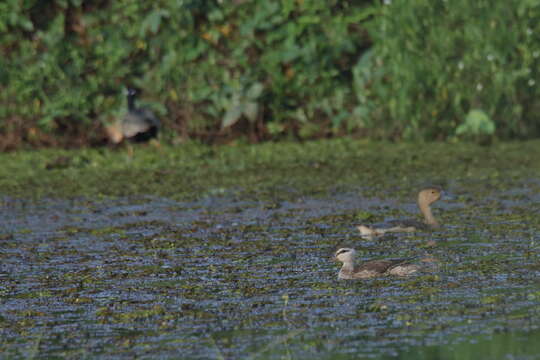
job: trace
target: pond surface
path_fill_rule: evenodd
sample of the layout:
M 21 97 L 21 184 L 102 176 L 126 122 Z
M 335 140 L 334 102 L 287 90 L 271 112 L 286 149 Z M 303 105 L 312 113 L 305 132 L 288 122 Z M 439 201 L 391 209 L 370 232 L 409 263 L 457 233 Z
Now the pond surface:
M 444 187 L 456 197 L 436 203 L 433 213 L 445 226 L 431 233 L 394 234 L 374 239 L 361 239 L 354 225 L 416 216 L 415 190 L 382 185 L 373 196 L 365 185 L 345 186 L 310 195 L 295 191 L 294 187 L 275 187 L 263 200 L 218 187 L 195 200 L 182 201 L 160 196 L 133 196 L 98 199 L 87 198 L 27 200 L 5 196 L 0 204 L 0 351 L 4 358 L 126 358 L 140 357 L 202 359 L 303 359 L 312 358 L 345 359 L 371 358 L 436 359 L 477 359 L 480 353 L 491 359 L 540 359 L 540 235 L 539 230 L 540 182 L 533 177 L 495 188 L 474 180 L 447 181 Z M 438 259 L 436 267 L 406 278 L 385 277 L 359 281 L 337 281 L 338 264 L 330 260 L 335 249 L 345 246 L 356 248 L 361 260 L 389 257 L 428 256 Z

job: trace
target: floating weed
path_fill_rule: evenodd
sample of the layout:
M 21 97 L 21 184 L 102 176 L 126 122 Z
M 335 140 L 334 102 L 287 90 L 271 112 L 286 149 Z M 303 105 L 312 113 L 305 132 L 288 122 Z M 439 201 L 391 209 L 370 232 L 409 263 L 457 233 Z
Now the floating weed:
M 486 304 L 496 304 L 503 303 L 504 301 L 504 296 L 502 295 L 494 295 L 490 296 L 486 296 L 481 299 L 481 303 Z
M 148 309 L 142 309 L 125 312 L 113 313 L 114 321 L 117 322 L 128 322 L 126 323 L 148 320 L 153 317 L 157 316 L 161 316 L 166 313 L 165 309 L 160 305 L 155 305 Z
M 377 216 L 375 214 L 365 211 L 357 211 L 355 214 L 355 220 L 360 221 L 377 221 L 375 220 Z
M 38 299 L 45 298 L 49 298 L 53 296 L 53 292 L 49 290 L 37 290 L 39 291 L 34 291 L 30 292 L 20 293 L 12 297 L 21 299 L 25 299 L 40 298 Z
M 125 229 L 118 228 L 114 227 L 104 227 L 106 228 L 93 229 L 89 230 L 88 233 L 94 236 L 115 235 L 123 236 L 127 235 Z
M 59 230 L 64 232 L 68 235 L 73 235 L 78 233 L 82 231 L 80 228 L 72 227 L 66 227 L 62 229 Z
M 0 241 L 2 241 L 13 240 L 14 238 L 14 234 L 10 233 L 3 233 L 5 234 L 0 234 Z
M 85 304 L 89 304 L 94 302 L 95 300 L 89 297 L 85 297 L 81 296 L 83 297 L 78 297 L 70 298 L 66 299 L 66 302 L 69 303 L 76 305 Z
M 389 311 L 389 306 L 381 302 L 375 302 L 373 303 L 368 305 L 362 308 L 360 312 L 367 313 L 374 312 L 378 313 L 385 312 Z
M 191 145 L 165 149 L 159 156 L 142 147 L 128 164 L 123 153 L 110 153 L 94 167 L 69 168 L 70 174 L 36 169 L 31 181 L 21 173 L 3 189 L 11 194 L 0 203 L 7 226 L 0 237 L 1 348 L 9 359 L 27 357 L 41 331 L 37 357 L 80 357 L 82 345 L 89 357 L 121 357 L 198 358 L 329 358 L 374 357 L 410 346 L 416 356 L 430 348 L 420 344 L 443 344 L 453 334 L 463 338 L 498 328 L 531 328 L 540 318 L 536 280 L 540 268 L 536 213 L 540 210 L 540 167 L 533 154 L 538 142 L 494 145 L 491 149 L 440 144 L 369 144 L 349 140 L 324 143 L 265 145 L 252 148 L 226 147 L 203 151 Z M 439 180 L 459 196 L 435 206 L 434 211 L 445 227 L 429 233 L 399 234 L 372 239 L 361 239 L 353 224 L 412 216 L 416 188 Z M 328 260 L 336 246 L 343 243 L 356 248 L 362 260 L 408 256 L 422 258 L 429 255 L 440 260 L 434 270 L 405 278 L 386 277 L 363 281 L 337 281 L 338 266 Z M 11 198 L 18 194 L 57 195 L 32 201 Z M 0 154 L 13 169 L 23 169 L 26 157 L 16 163 Z M 80 180 L 80 188 L 66 184 L 67 175 Z M 101 179 L 113 175 L 116 180 L 105 184 Z
M 21 312 L 20 313 L 19 315 L 23 317 L 41 317 L 45 316 L 45 313 L 40 311 L 34 310 L 25 310 Z

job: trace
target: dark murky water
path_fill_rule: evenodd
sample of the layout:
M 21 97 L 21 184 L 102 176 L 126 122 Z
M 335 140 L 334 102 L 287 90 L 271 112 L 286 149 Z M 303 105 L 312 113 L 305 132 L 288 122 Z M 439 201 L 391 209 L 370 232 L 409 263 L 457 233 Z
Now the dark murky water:
M 433 233 L 398 234 L 370 240 L 360 238 L 354 224 L 415 215 L 415 204 L 394 199 L 364 199 L 354 190 L 321 198 L 300 198 L 288 201 L 260 202 L 235 198 L 233 194 L 214 194 L 196 202 L 177 202 L 166 199 L 147 197 L 113 200 L 44 200 L 36 204 L 5 197 L 0 215 L 0 350 L 4 357 L 25 358 L 65 357 L 70 358 L 101 357 L 224 358 L 339 358 L 470 359 L 484 353 L 491 359 L 540 359 L 540 250 L 538 185 L 532 182 L 530 186 L 487 197 L 456 187 L 457 199 L 437 204 L 434 211 L 446 227 Z M 337 281 L 338 264 L 329 261 L 334 249 L 346 245 L 358 249 L 361 259 L 429 255 L 439 260 L 439 268 L 406 278 L 383 278 L 361 281 Z

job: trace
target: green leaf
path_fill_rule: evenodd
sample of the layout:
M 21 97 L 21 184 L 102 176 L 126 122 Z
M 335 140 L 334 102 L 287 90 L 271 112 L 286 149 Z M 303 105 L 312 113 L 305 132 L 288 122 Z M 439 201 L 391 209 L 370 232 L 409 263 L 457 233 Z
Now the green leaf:
M 259 106 L 256 102 L 245 102 L 243 110 L 243 114 L 247 117 L 249 121 L 254 122 L 257 118 Z
M 260 97 L 264 89 L 264 85 L 262 83 L 258 82 L 256 82 L 248 89 L 246 93 L 246 97 L 251 100 L 254 100 Z
M 283 132 L 285 129 L 284 125 L 274 121 L 267 124 L 267 128 L 269 133 L 274 136 L 279 134 Z
M 465 122 L 457 127 L 455 131 L 456 135 L 493 135 L 495 131 L 495 124 L 490 118 L 483 110 L 478 109 L 470 110 L 466 117 Z
M 157 33 L 159 29 L 161 24 L 162 18 L 167 17 L 169 14 L 167 10 L 161 9 L 154 9 L 149 13 L 143 21 L 140 30 L 140 34 L 143 35 L 149 31 L 153 34 Z
M 222 120 L 222 128 L 226 128 L 231 126 L 235 124 L 240 118 L 243 112 L 244 108 L 245 107 L 241 104 L 236 104 L 229 108 L 225 114 Z

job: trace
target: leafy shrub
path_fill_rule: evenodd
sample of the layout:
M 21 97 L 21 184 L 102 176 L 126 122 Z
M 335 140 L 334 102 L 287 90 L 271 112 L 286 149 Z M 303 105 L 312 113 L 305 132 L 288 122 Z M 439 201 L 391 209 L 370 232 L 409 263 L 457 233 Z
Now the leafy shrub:
M 486 113 L 489 119 L 493 120 L 498 136 L 505 138 L 539 136 L 540 124 L 537 119 L 540 102 L 539 78 L 540 52 L 540 2 L 533 0 L 515 2 L 493 1 L 441 0 L 437 1 L 423 0 L 394 0 L 379 7 L 378 15 L 371 31 L 375 45 L 372 53 L 366 55 L 355 67 L 355 85 L 366 90 L 360 98 L 358 107 L 366 114 L 372 128 L 386 129 L 385 135 L 408 138 L 440 139 L 453 136 L 464 122 L 469 111 L 477 109 Z
M 493 135 L 495 131 L 495 126 L 493 122 L 486 113 L 480 110 L 474 109 L 467 114 L 464 122 L 456 128 L 456 135 L 474 136 L 477 135 Z
M 42 142 L 48 134 L 84 141 L 97 141 L 100 133 L 100 124 L 110 122 L 123 111 L 124 101 L 121 89 L 126 85 L 142 87 L 144 100 L 161 113 L 167 129 L 185 136 L 207 137 L 247 131 L 255 140 L 291 133 L 305 137 L 340 132 L 354 99 L 348 73 L 363 49 L 368 46 L 367 34 L 359 24 L 370 16 L 370 1 L 357 1 L 354 5 L 338 0 L 323 2 L 309 0 L 257 1 L 162 0 L 153 2 L 130 0 L 109 1 L 58 0 L 45 4 L 36 0 L 22 1 L 10 0 L 1 6 L 0 29 L 9 32 L 0 42 L 3 57 L 0 78 L 0 117 L 6 119 L 0 125 L 0 133 L 5 135 L 19 131 L 24 141 Z
M 76 145 L 95 144 L 104 141 L 103 125 L 112 121 L 125 111 L 123 88 L 128 85 L 142 88 L 142 100 L 160 114 L 169 136 L 194 137 L 213 140 L 244 135 L 255 141 L 289 136 L 309 138 L 353 133 L 378 138 L 437 139 L 452 138 L 471 110 L 483 111 L 494 124 L 497 136 L 505 138 L 539 135 L 540 126 L 535 116 L 539 107 L 538 78 L 540 15 L 538 1 L 530 0 L 517 2 L 398 0 L 379 2 L 363 0 L 283 0 L 279 1 L 235 0 L 159 0 L 148 2 L 133 0 L 56 0 L 45 2 L 34 0 L 5 0 L 0 6 L 0 149 L 15 147 L 23 143 L 38 145 Z

